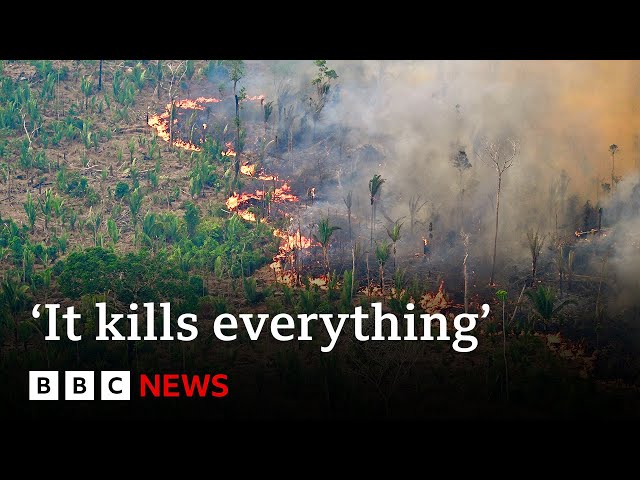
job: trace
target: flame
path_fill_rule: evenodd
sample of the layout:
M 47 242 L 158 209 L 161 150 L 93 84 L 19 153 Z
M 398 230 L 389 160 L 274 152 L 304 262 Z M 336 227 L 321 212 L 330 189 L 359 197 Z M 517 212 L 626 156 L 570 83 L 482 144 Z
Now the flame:
M 232 142 L 228 142 L 224 145 L 226 146 L 228 150 L 226 152 L 222 152 L 222 156 L 235 156 L 237 155 L 233 147 L 233 146 Z
M 322 290 L 328 290 L 329 279 L 327 275 L 325 274 L 324 274 L 316 278 L 313 278 L 309 277 L 309 284 L 312 285 L 317 285 Z
M 168 143 L 170 138 L 169 131 L 169 118 L 171 114 L 171 102 L 165 105 L 165 111 L 160 114 L 149 115 L 148 125 L 155 130 L 158 136 Z M 223 100 L 212 97 L 204 97 L 203 96 L 193 99 L 185 99 L 177 100 L 173 103 L 176 109 L 204 111 L 205 108 L 204 104 L 218 103 Z M 192 143 L 179 139 L 174 139 L 174 145 L 189 151 L 201 151 L 200 147 Z M 230 142 L 226 144 L 229 149 L 221 154 L 224 156 L 237 156 Z M 245 99 L 252 100 L 263 100 L 265 95 L 257 95 L 259 96 L 248 97 Z M 204 131 L 208 128 L 207 124 L 203 122 L 202 127 Z M 179 119 L 175 118 L 173 124 L 177 125 Z
M 274 256 L 273 261 L 269 266 L 276 272 L 276 279 L 281 283 L 293 286 L 297 283 L 297 274 L 291 270 L 285 271 L 282 264 L 287 260 L 287 258 L 294 254 L 294 249 L 306 249 L 316 245 L 312 240 L 301 234 L 299 228 L 293 235 L 287 232 L 276 228 L 273 232 L 274 236 L 281 238 L 281 242 L 279 246 L 279 252 Z
M 255 193 L 243 193 L 241 194 L 235 193 L 226 200 L 225 204 L 229 210 L 234 210 L 253 199 L 260 201 L 264 200 L 265 196 L 265 192 L 262 190 L 256 190 Z M 290 193 L 291 189 L 286 183 L 281 187 L 275 189 L 272 194 L 271 201 L 277 203 L 281 203 L 286 201 L 291 202 L 298 202 L 299 198 L 295 195 Z
M 240 172 L 245 175 L 252 176 L 254 175 L 256 166 L 254 165 L 249 164 L 245 164 L 240 167 Z
M 256 217 L 254 213 L 247 210 L 243 210 L 245 211 L 238 211 L 237 214 L 242 218 L 247 221 L 256 222 Z
M 422 309 L 426 312 L 430 314 L 434 313 L 438 313 L 445 309 L 452 307 L 454 305 L 449 301 L 447 300 L 444 291 L 444 280 L 441 280 L 437 293 L 426 292 L 421 298 L 419 303 Z
M 267 175 L 261 174 L 256 177 L 260 180 L 267 181 L 278 180 L 278 176 L 276 175 Z
M 218 103 L 222 101 L 220 99 L 214 98 L 199 97 L 193 100 L 189 99 L 178 100 L 174 102 L 175 108 L 198 110 L 203 110 L 206 108 L 200 104 L 205 103 Z M 171 104 L 167 104 L 167 110 L 171 109 Z
M 256 175 L 256 165 L 247 163 L 247 164 L 241 166 L 240 169 L 241 173 L 252 177 Z M 266 175 L 262 169 L 255 178 L 264 181 L 271 181 L 278 180 L 278 175 Z M 223 155 L 235 155 L 235 152 L 232 151 L 232 153 L 223 153 Z M 231 144 L 226 144 L 229 146 Z

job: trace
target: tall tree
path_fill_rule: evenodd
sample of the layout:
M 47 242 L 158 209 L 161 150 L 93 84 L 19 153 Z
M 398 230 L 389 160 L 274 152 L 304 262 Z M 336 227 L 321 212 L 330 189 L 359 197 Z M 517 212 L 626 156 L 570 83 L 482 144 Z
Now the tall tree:
M 331 80 L 336 80 L 338 76 L 334 69 L 329 69 L 326 60 L 315 60 L 314 63 L 318 68 L 317 76 L 310 82 L 316 88 L 315 97 L 310 97 L 309 100 L 313 122 L 313 140 L 315 140 L 316 125 L 320 117 L 321 112 L 325 106 L 329 93 L 331 84 Z
M 103 66 L 103 60 L 100 60 L 99 63 L 99 74 L 98 85 L 97 90 L 100 91 L 102 90 L 102 84 Z
M 375 219 L 376 203 L 376 197 L 378 197 L 382 184 L 386 181 L 379 174 L 375 174 L 369 182 L 370 201 L 371 207 L 371 226 L 370 247 L 373 248 L 373 236 Z
M 513 164 L 518 153 L 519 147 L 517 140 L 513 139 L 490 141 L 485 138 L 482 141 L 479 155 L 483 160 L 495 169 L 497 177 L 496 206 L 495 210 L 496 214 L 494 242 L 492 264 L 490 279 L 489 283 L 494 286 L 495 266 L 496 262 L 499 218 L 500 196 L 501 192 L 502 178 L 504 174 Z
M 324 265 L 328 274 L 330 272 L 329 267 L 328 249 L 333 232 L 340 229 L 340 227 L 330 225 L 329 218 L 322 218 L 318 225 L 318 231 L 317 235 L 313 233 L 313 238 L 321 245 L 323 253 Z
M 233 91 L 235 102 L 235 113 L 236 139 L 235 149 L 237 153 L 234 161 L 235 173 L 236 180 L 239 172 L 240 160 L 239 155 L 242 149 L 240 138 L 240 127 L 241 125 L 239 111 L 240 113 L 240 105 L 241 97 L 244 96 L 244 88 L 239 93 L 237 89 L 238 82 L 245 76 L 245 63 L 241 60 L 227 60 L 225 62 L 229 73 L 229 77 L 233 84 Z
M 533 229 L 529 229 L 527 232 L 527 237 L 531 255 L 532 260 L 531 269 L 531 281 L 530 285 L 532 286 L 535 284 L 535 280 L 537 268 L 537 264 L 539 256 L 543 247 L 546 235 L 540 236 L 540 235 L 537 229 L 534 233 Z
M 352 197 L 352 191 L 347 192 L 347 196 L 343 198 L 344 203 L 347 208 L 348 219 L 349 231 L 349 237 L 351 241 L 352 235 L 351 219 Z
M 462 226 L 464 219 L 464 194 L 465 190 L 464 173 L 472 167 L 465 150 L 462 149 L 452 156 L 451 162 L 453 166 L 458 172 L 459 201 L 459 205 L 460 225 Z
M 611 180 L 611 193 L 613 193 L 615 184 L 615 154 L 618 152 L 619 148 L 616 144 L 611 144 L 609 147 L 609 151 L 611 154 L 612 159 Z

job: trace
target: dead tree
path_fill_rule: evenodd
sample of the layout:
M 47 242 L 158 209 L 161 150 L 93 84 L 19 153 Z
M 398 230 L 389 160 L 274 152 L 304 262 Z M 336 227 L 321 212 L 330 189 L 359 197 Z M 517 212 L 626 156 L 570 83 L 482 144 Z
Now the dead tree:
M 527 231 L 527 237 L 531 255 L 532 260 L 531 267 L 531 281 L 530 285 L 533 286 L 535 281 L 537 266 L 538 259 L 544 244 L 547 235 L 540 236 L 537 229 L 534 234 L 533 228 Z
M 459 201 L 460 226 L 462 226 L 464 222 L 464 194 L 465 190 L 464 173 L 472 167 L 472 166 L 464 149 L 460 149 L 457 153 L 452 156 L 451 161 L 453 166 L 458 172 Z
M 486 138 L 482 140 L 479 154 L 480 158 L 495 169 L 497 175 L 496 214 L 494 242 L 492 264 L 491 274 L 489 284 L 494 285 L 495 268 L 497 251 L 497 245 L 499 221 L 499 216 L 500 198 L 502 179 L 503 174 L 514 164 L 515 158 L 519 150 L 519 145 L 517 139 L 508 139 L 500 141 L 490 141 Z
M 411 196 L 409 200 L 410 218 L 410 226 L 411 234 L 414 235 L 414 226 L 416 221 L 416 217 L 420 211 L 428 202 L 428 199 L 421 203 L 421 194 L 416 196 Z
M 349 236 L 350 242 L 352 239 L 351 214 L 352 202 L 352 191 L 347 192 L 347 196 L 343 198 L 344 203 L 347 208 L 348 221 L 349 229 Z
M 466 314 L 468 311 L 468 274 L 467 263 L 468 257 L 469 235 L 462 230 L 461 234 L 463 241 L 464 250 L 463 265 L 464 290 L 464 310 Z
M 186 62 L 182 61 L 175 66 L 171 64 L 168 64 L 168 68 L 170 75 L 168 90 L 170 101 L 169 130 L 169 149 L 173 146 L 174 139 L 173 136 L 173 126 L 176 107 L 176 102 L 178 86 L 181 84 L 182 80 L 186 73 Z

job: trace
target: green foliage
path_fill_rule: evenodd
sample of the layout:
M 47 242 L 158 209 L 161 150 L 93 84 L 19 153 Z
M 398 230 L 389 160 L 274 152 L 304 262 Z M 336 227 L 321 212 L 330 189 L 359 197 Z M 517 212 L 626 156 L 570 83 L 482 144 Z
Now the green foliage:
M 400 233 L 403 223 L 399 222 L 399 220 L 396 220 L 390 230 L 387 227 L 387 233 L 389 237 L 394 245 L 394 249 L 395 249 L 395 245 L 400 238 L 401 237 L 401 233 Z
M 316 284 L 312 285 L 305 281 L 305 288 L 300 291 L 299 306 L 300 311 L 306 313 L 316 313 L 320 304 L 321 300 L 319 292 L 319 288 Z
M 223 65 L 227 68 L 230 80 L 236 84 L 244 75 L 245 71 L 245 66 L 243 60 L 226 60 Z
M 375 256 L 377 261 L 381 268 L 384 268 L 384 266 L 387 262 L 390 256 L 391 250 L 392 245 L 385 240 L 384 240 L 376 245 Z
M 139 188 L 136 188 L 131 194 L 129 198 L 129 206 L 131 214 L 132 221 L 134 228 L 138 220 L 138 216 L 142 203 L 143 199 L 143 195 Z
M 375 198 L 379 192 L 381 186 L 385 183 L 385 179 L 382 178 L 380 174 L 375 174 L 369 182 L 370 201 L 373 206 Z
M 340 296 L 340 306 L 343 311 L 347 311 L 351 308 L 353 290 L 352 292 L 353 270 L 345 270 L 343 276 L 343 283 Z
M 273 101 L 272 101 L 264 103 L 264 104 L 263 110 L 264 118 L 264 123 L 268 123 L 270 117 L 273 111 Z
M 32 193 L 28 191 L 26 201 L 23 205 L 27 218 L 30 227 L 33 234 L 35 228 L 35 224 L 37 216 L 37 212 L 35 203 L 31 194 Z
M 123 182 L 118 182 L 115 187 L 114 196 L 116 200 L 120 200 L 120 199 L 128 197 L 130 190 L 129 186 L 127 183 Z
M 541 285 L 534 291 L 527 291 L 525 293 L 530 300 L 535 311 L 543 321 L 545 325 L 550 324 L 553 318 L 563 310 L 567 305 L 577 305 L 576 301 L 572 299 L 567 299 L 556 305 L 556 298 L 554 290 L 552 288 Z
M 88 249 L 71 253 L 62 263 L 59 283 L 62 294 L 72 299 L 77 299 L 86 294 L 94 294 L 112 292 L 123 302 L 138 301 L 142 300 L 152 302 L 168 300 L 185 308 L 195 308 L 200 291 L 191 284 L 188 275 L 180 270 L 175 263 L 170 261 L 166 253 L 161 251 L 152 256 L 146 251 L 117 255 L 111 251 L 98 247 L 93 247 Z
M 200 214 L 199 210 L 194 203 L 189 201 L 185 203 L 184 208 L 185 208 L 184 219 L 186 223 L 187 227 L 187 233 L 190 238 L 194 236 L 195 232 L 200 220 Z
M 255 304 L 261 301 L 264 297 L 263 293 L 258 291 L 257 286 L 256 280 L 252 277 L 246 278 L 243 277 L 243 287 L 246 299 L 251 304 Z
M 138 90 L 142 90 L 144 86 L 146 78 L 146 69 L 144 69 L 141 63 L 137 63 L 133 68 L 130 76 L 132 81 Z
M 88 98 L 92 95 L 93 91 L 94 83 L 92 76 L 83 76 L 81 83 L 81 90 L 85 98 L 85 111 L 88 106 Z
M 313 238 L 324 247 L 328 246 L 333 232 L 341 228 L 337 226 L 331 226 L 328 218 L 322 218 L 318 225 L 318 234 L 313 234 Z

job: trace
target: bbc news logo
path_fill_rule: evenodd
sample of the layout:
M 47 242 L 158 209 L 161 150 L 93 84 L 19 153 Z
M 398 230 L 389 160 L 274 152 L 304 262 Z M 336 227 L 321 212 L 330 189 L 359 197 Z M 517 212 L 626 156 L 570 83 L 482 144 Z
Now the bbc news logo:
M 95 371 L 66 371 L 64 377 L 64 400 L 95 400 Z M 29 371 L 29 400 L 59 400 L 59 371 Z M 100 400 L 130 400 L 130 371 L 101 371 L 100 376 Z
M 226 382 L 227 374 L 210 374 L 198 375 L 176 374 L 158 374 L 152 375 L 140 374 L 138 391 L 141 398 L 152 397 L 172 398 L 181 397 L 208 397 L 221 398 L 227 396 L 229 392 Z M 94 400 L 96 390 L 95 371 L 64 371 L 64 400 Z M 122 400 L 127 401 L 131 399 L 131 371 L 101 371 L 99 376 L 100 386 L 100 400 Z M 54 401 L 60 399 L 60 376 L 58 371 L 29 371 L 29 400 L 47 400 Z

